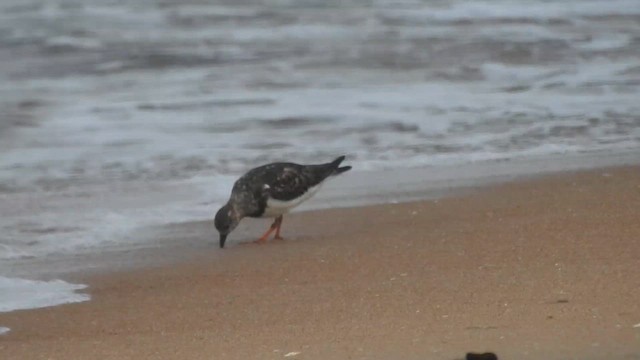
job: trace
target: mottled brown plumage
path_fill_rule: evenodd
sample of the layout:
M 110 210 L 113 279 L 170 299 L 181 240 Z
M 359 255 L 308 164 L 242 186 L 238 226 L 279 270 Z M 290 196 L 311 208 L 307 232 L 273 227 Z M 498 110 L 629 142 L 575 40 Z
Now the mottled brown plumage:
M 282 220 L 282 215 L 312 196 L 326 179 L 349 170 L 350 166 L 340 167 L 340 163 L 346 158 L 342 156 L 329 163 L 313 165 L 304 165 L 283 162 L 264 165 L 251 170 L 237 180 L 233 187 L 229 201 L 217 212 L 215 219 L 215 224 L 220 234 L 220 247 L 223 248 L 227 236 L 237 225 L 243 217 L 276 217 L 275 221 L 271 228 L 260 240 L 264 241 L 273 230 L 277 230 L 276 237 L 278 237 Z

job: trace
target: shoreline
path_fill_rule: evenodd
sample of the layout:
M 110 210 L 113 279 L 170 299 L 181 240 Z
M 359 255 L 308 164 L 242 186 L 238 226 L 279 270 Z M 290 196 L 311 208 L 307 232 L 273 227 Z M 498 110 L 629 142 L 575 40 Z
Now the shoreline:
M 333 179 L 312 199 L 294 210 L 294 214 L 320 210 L 413 202 L 458 196 L 509 183 L 597 169 L 605 169 L 636 164 L 640 151 L 634 149 L 628 151 L 585 153 L 553 156 L 531 157 L 524 159 L 481 161 L 473 163 L 443 166 L 369 171 L 352 170 L 346 177 Z M 77 274 L 96 274 L 131 270 L 139 268 L 167 265 L 186 260 L 202 251 L 207 251 L 217 234 L 211 222 L 216 209 L 212 205 L 210 218 L 161 225 L 141 227 L 128 236 L 137 240 L 131 243 L 107 244 L 76 253 L 47 255 L 43 257 L 4 260 L 0 271 L 4 276 L 44 280 L 60 277 L 75 279 Z M 231 242 L 246 241 L 266 227 L 269 220 L 251 220 L 242 222 L 233 235 Z M 194 196 L 194 204 L 198 202 Z
M 91 354 L 106 359 L 138 358 L 153 359 L 174 355 L 182 358 L 279 359 L 292 352 L 301 352 L 293 358 L 459 359 L 468 351 L 495 351 L 501 359 L 627 359 L 640 357 L 640 331 L 632 325 L 640 323 L 640 276 L 637 213 L 640 202 L 640 174 L 637 165 L 558 174 L 485 187 L 476 191 L 435 200 L 293 213 L 285 224 L 286 241 L 263 245 L 235 245 L 221 252 L 213 247 L 184 262 L 76 278 L 88 281 L 92 300 L 86 303 L 0 314 L 0 324 L 12 329 L 0 339 L 0 349 L 11 357 L 29 359 L 41 356 L 58 359 Z M 198 224 L 191 223 L 174 230 L 198 232 Z

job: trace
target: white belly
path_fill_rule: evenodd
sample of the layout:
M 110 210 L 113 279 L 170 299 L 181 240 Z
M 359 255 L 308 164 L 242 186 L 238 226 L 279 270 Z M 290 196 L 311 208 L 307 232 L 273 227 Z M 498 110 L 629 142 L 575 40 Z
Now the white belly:
M 301 196 L 297 198 L 290 201 L 285 201 L 269 198 L 267 202 L 267 206 L 263 215 L 263 217 L 276 217 L 282 215 L 286 213 L 293 208 L 299 205 L 310 198 L 318 191 L 322 184 L 319 184 L 315 186 L 308 189 L 308 191 Z

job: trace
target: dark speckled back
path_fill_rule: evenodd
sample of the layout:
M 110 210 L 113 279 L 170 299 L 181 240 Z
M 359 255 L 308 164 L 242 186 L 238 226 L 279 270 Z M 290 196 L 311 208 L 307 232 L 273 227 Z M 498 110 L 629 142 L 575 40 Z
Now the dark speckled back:
M 284 201 L 290 201 L 303 195 L 311 188 L 321 183 L 330 176 L 339 174 L 350 169 L 350 167 L 339 168 L 340 163 L 345 159 L 343 155 L 332 162 L 324 164 L 312 165 L 303 165 L 292 163 L 272 163 L 252 169 L 236 181 L 233 188 L 230 200 L 238 211 L 244 216 L 259 217 L 263 215 L 269 198 Z

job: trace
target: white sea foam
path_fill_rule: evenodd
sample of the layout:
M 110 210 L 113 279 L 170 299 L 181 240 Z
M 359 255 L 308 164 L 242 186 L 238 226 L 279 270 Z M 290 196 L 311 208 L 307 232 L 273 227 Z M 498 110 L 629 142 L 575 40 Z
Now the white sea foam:
M 392 14 L 400 14 L 426 20 L 454 21 L 463 20 L 481 20 L 506 18 L 547 20 L 548 19 L 572 19 L 585 16 L 622 15 L 640 14 L 640 9 L 635 0 L 622 0 L 602 1 L 598 0 L 554 2 L 534 1 L 504 1 L 497 1 L 451 2 L 451 5 L 422 7 L 422 9 L 400 10 L 391 11 Z
M 91 298 L 88 294 L 81 293 L 77 293 L 78 290 L 86 289 L 86 285 L 78 284 L 72 284 L 61 280 L 41 281 L 18 278 L 9 278 L 0 276 L 0 313 L 18 310 L 33 309 L 53 306 L 70 303 L 75 303 L 87 301 Z M 5 334 L 11 330 L 9 328 L 0 326 L 0 335 Z
M 75 292 L 86 288 L 86 286 L 81 284 L 73 284 L 60 280 L 42 281 L 30 280 L 18 278 L 9 278 L 0 276 L 0 312 L 7 312 L 16 310 L 31 309 L 46 307 L 69 303 L 74 303 L 87 301 L 91 298 L 88 294 L 79 293 Z
M 47 39 L 46 44 L 51 47 L 62 48 L 69 48 L 92 49 L 97 49 L 101 47 L 100 42 L 94 39 L 64 36 L 54 37 Z

